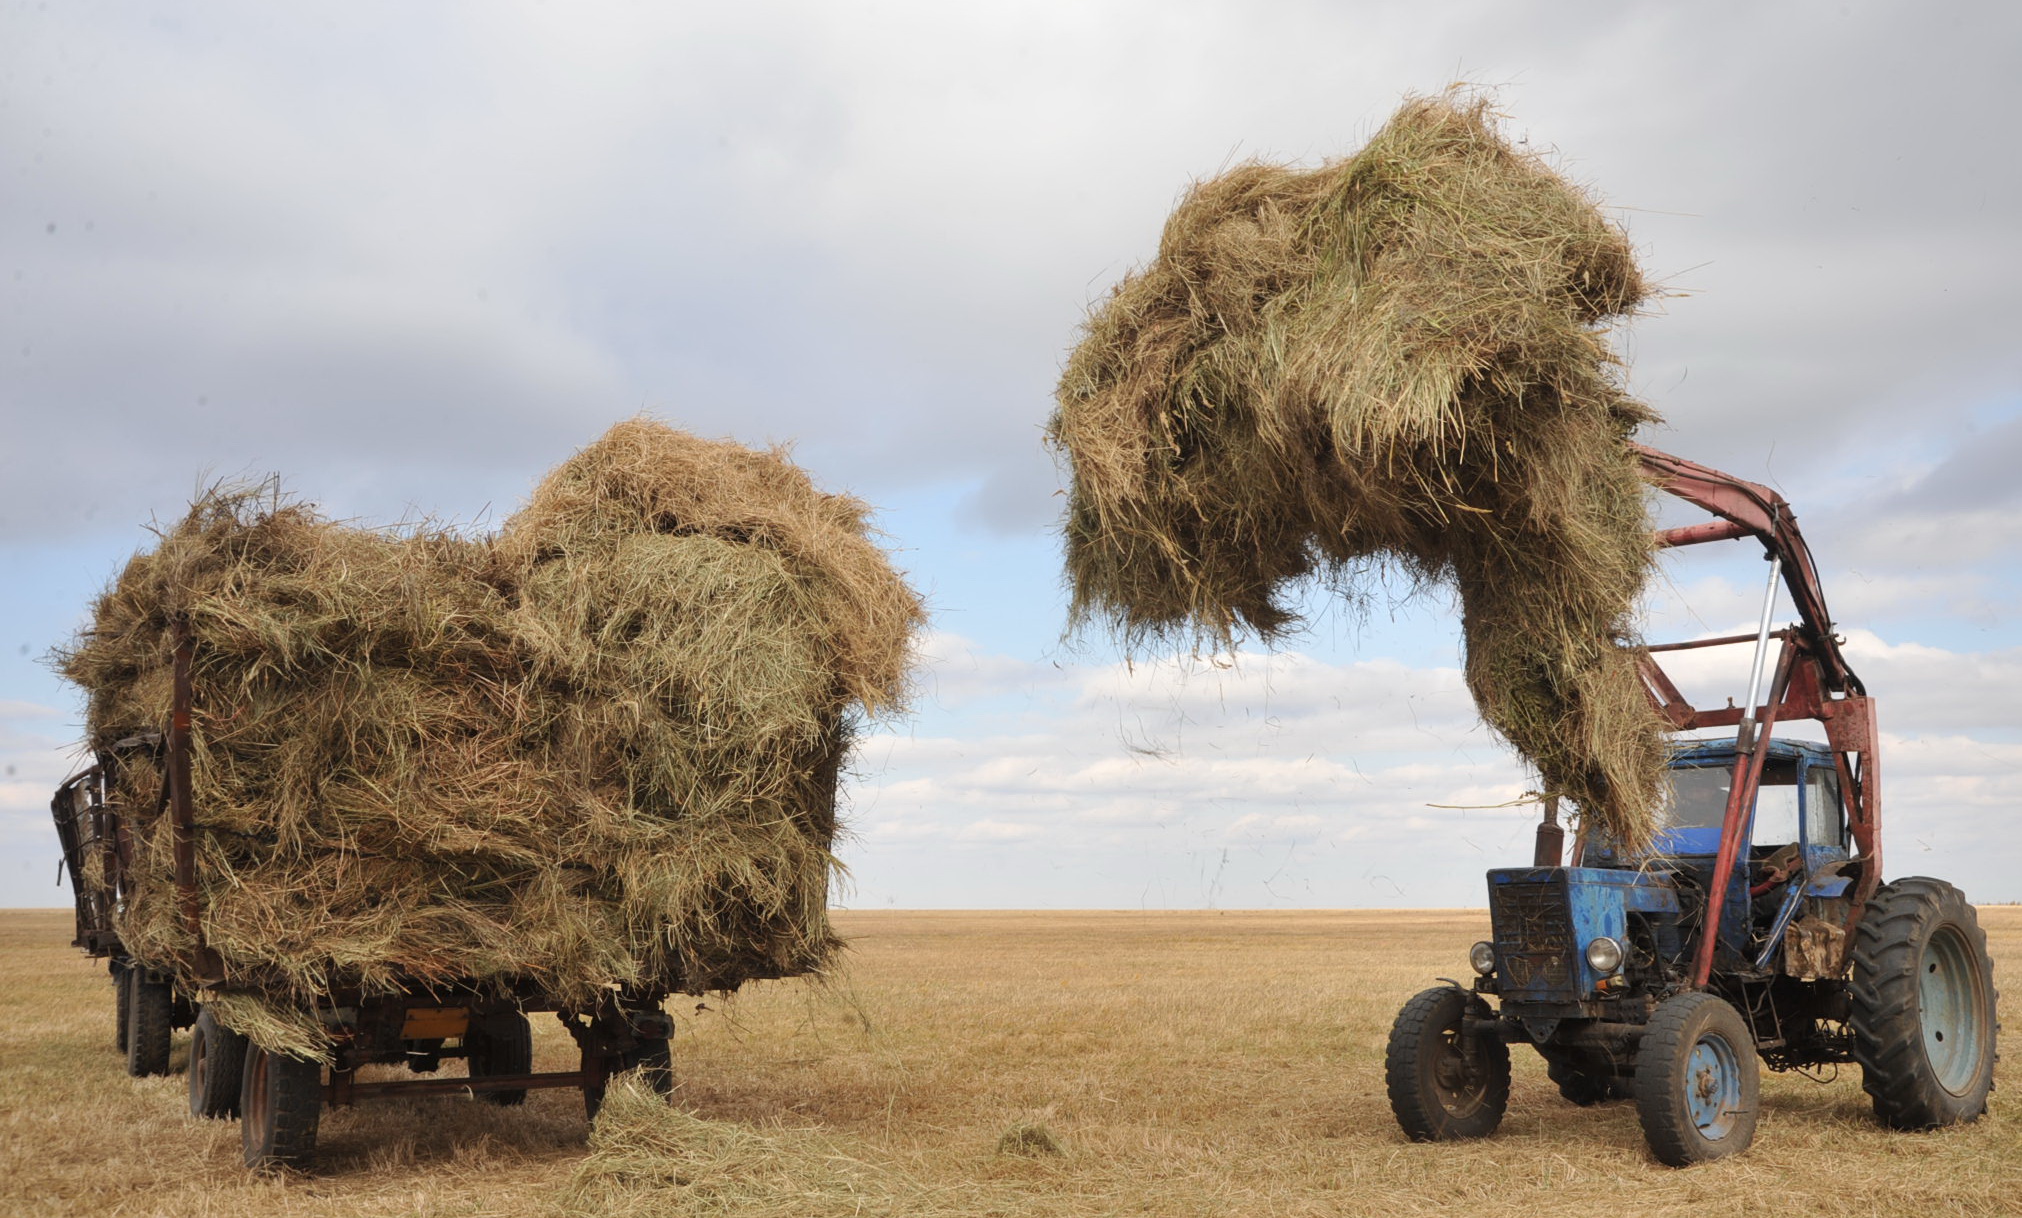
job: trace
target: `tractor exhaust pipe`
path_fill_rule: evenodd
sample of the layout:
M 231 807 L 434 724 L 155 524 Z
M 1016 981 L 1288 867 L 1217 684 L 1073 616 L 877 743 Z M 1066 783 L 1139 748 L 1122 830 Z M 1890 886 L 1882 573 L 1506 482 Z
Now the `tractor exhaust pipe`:
M 1533 863 L 1535 867 L 1557 867 L 1561 865 L 1565 836 L 1563 827 L 1558 824 L 1557 818 L 1559 798 L 1555 795 L 1548 795 L 1544 801 L 1544 820 L 1537 826 Z

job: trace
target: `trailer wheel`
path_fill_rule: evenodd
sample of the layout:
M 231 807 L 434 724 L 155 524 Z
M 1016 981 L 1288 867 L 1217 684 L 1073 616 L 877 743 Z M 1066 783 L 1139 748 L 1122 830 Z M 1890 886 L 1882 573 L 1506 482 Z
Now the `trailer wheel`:
M 174 996 L 170 982 L 151 979 L 146 971 L 130 965 L 127 976 L 127 1069 L 130 1076 L 139 1077 L 169 1074 Z
M 673 1075 L 671 1057 L 671 1039 L 653 1038 L 642 1041 L 636 1048 L 623 1054 L 618 1065 L 611 1071 L 613 1076 L 637 1070 L 640 1079 L 656 1093 L 662 1096 L 671 1096 L 673 1089 Z M 594 1121 L 601 1107 L 607 1084 L 603 1082 L 585 1088 L 584 1093 L 587 1118 Z
M 1413 1141 L 1439 1141 L 1483 1137 L 1495 1132 L 1506 1110 L 1510 1089 L 1510 1064 L 1507 1046 L 1493 1034 L 1467 1035 L 1465 1021 L 1470 1012 L 1481 1018 L 1490 1014 L 1485 1003 L 1454 986 L 1442 986 L 1419 993 L 1402 1008 L 1391 1030 L 1386 1057 L 1386 1081 L 1391 1108 L 1400 1126 Z
M 1752 1141 L 1758 1117 L 1760 1071 L 1752 1035 L 1736 1009 L 1710 992 L 1688 992 L 1663 1001 L 1652 1016 L 1637 1052 L 1635 1091 L 1640 1123 L 1653 1155 L 1664 1164 L 1681 1167 L 1720 1158 L 1746 1149 Z
M 1916 1130 L 1975 1120 L 1985 1113 L 1996 1061 L 1997 999 L 1990 960 L 1974 910 L 1957 888 L 1940 880 L 1913 876 L 1881 887 L 1870 901 L 1858 928 L 1853 956 L 1852 1015 L 1854 1053 L 1879 1120 L 1894 1128 Z
M 255 1170 L 306 1169 L 313 1161 L 322 1101 L 322 1065 L 317 1061 L 272 1054 L 249 1042 L 245 1052 L 240 1105 L 244 1162 Z
M 192 1032 L 187 1070 L 189 1103 L 192 1114 L 204 1118 L 235 1118 L 240 1112 L 243 1069 L 246 1055 L 246 1038 L 219 1023 L 209 1008 L 199 1010 Z
M 530 1025 L 525 1015 L 516 1011 L 497 1013 L 472 1022 L 464 1038 L 470 1078 L 532 1073 L 532 1046 Z M 515 1106 L 523 1103 L 528 1093 L 523 1089 L 484 1092 L 480 1094 L 486 1102 L 501 1106 Z
M 127 1054 L 130 1038 L 130 1016 L 132 969 L 130 965 L 116 958 L 108 964 L 115 991 L 115 1008 L 116 1012 L 115 1043 L 116 1052 Z

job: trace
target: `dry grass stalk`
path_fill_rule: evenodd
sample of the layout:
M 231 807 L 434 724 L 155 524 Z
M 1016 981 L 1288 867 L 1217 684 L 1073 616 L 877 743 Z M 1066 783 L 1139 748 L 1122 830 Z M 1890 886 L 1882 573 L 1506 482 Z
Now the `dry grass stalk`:
M 167 720 L 171 621 L 186 617 L 197 640 L 194 761 L 205 935 L 230 967 L 218 1008 L 235 1026 L 276 1049 L 312 1050 L 321 1039 L 304 1003 L 340 984 L 375 990 L 469 978 L 501 987 L 524 983 L 585 1006 L 612 983 L 696 992 L 821 970 L 838 944 L 827 923 L 837 779 L 857 718 L 901 705 L 920 605 L 869 533 L 862 502 L 821 492 L 781 454 L 700 439 L 641 418 L 621 424 L 553 472 L 495 538 L 467 538 L 442 529 L 366 530 L 329 521 L 267 489 L 213 492 L 117 578 L 62 666 L 89 694 L 89 739 L 98 748 Z M 168 825 L 153 814 L 160 772 L 138 759 L 119 778 L 136 834 L 137 881 L 119 927 L 126 944 L 146 961 L 180 960 L 192 944 L 174 913 Z
M 1252 162 L 1195 185 L 1168 220 L 1155 261 L 1123 280 L 1092 314 L 1063 374 L 1049 436 L 1071 463 L 1073 481 L 1066 535 L 1075 622 L 1108 621 L 1128 644 L 1226 647 L 1248 632 L 1270 640 L 1295 626 L 1287 589 L 1311 576 L 1358 600 L 1383 562 L 1399 563 L 1419 581 L 1456 587 L 1463 607 L 1468 681 L 1485 718 L 1592 820 L 1633 843 L 1645 840 L 1662 775 L 1661 723 L 1647 705 L 1634 667 L 1628 618 L 1652 563 L 1643 487 L 1629 436 L 1655 415 L 1623 392 L 1604 330 L 1649 295 L 1624 234 L 1578 189 L 1502 139 L 1485 101 L 1446 97 L 1410 100 L 1360 153 L 1310 171 Z
M 1681 1172 L 1651 1160 L 1631 1102 L 1576 1109 L 1561 1098 L 1535 1052 L 1514 1051 L 1511 1111 L 1497 1136 L 1476 1143 L 1409 1144 L 1396 1126 L 1384 1095 L 1384 1041 L 1398 1006 L 1487 932 L 1486 911 L 1003 913 L 840 911 L 850 986 L 760 982 L 680 1020 L 677 1111 L 660 1102 L 619 1110 L 670 1118 L 636 1147 L 618 1122 L 591 1135 L 608 1148 L 589 1188 L 582 1101 L 569 1090 L 536 1091 L 515 1110 L 462 1099 L 362 1104 L 325 1113 L 314 1178 L 274 1181 L 244 1171 L 236 1123 L 190 1119 L 181 1076 L 129 1080 L 113 1047 L 112 989 L 102 966 L 69 948 L 69 911 L 0 911 L 0 1007 L 0 1214 L 145 1214 L 185 1218 L 356 1218 L 360 1215 L 680 1215 L 737 1197 L 739 1215 L 1066 1218 L 1129 1213 L 1176 1218 L 1325 1218 L 1592 1213 L 1632 1198 L 1638 1216 L 1685 1218 L 1756 1213 L 1767 1196 L 1789 1218 L 1842 1218 L 1845 1214 L 2013 1216 L 2022 1180 L 2022 1031 L 2008 1020 L 1990 1114 L 1973 1125 L 1909 1135 L 1879 1125 L 1853 1068 L 1823 1087 L 1792 1073 L 1764 1075 L 1762 1125 L 1749 1153 Z M 1017 1119 L 1043 1119 L 1072 1150 L 1060 1159 L 997 1155 L 995 1141 Z M 2022 970 L 2022 907 L 1981 907 L 1999 978 Z M 554 1019 L 533 1021 L 537 1069 L 573 1069 L 576 1048 Z M 735 1184 L 713 1174 L 689 1188 L 657 1182 L 714 1160 L 713 1145 L 747 1165 Z

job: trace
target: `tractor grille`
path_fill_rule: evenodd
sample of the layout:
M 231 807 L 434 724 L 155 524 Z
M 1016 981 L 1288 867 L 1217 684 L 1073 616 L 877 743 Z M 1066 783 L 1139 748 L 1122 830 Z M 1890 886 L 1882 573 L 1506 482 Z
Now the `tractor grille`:
M 1568 890 L 1563 882 L 1500 883 L 1491 887 L 1491 914 L 1499 962 L 1506 981 L 1505 993 L 1523 991 L 1542 999 L 1550 992 L 1570 996 L 1576 984 L 1572 966 L 1573 939 Z

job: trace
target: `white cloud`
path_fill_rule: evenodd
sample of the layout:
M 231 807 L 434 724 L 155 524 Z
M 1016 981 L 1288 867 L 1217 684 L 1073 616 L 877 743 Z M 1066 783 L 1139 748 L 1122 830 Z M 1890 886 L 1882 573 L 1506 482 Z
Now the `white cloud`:
M 0 47 L 0 227 L 8 257 L 0 267 L 0 558 L 17 559 L 175 512 L 203 471 L 275 470 L 340 515 L 507 509 L 538 473 L 612 419 L 651 407 L 703 432 L 791 440 L 823 484 L 882 495 L 974 487 L 950 519 L 887 518 L 901 545 L 957 533 L 991 570 L 943 607 L 969 637 L 934 637 L 916 725 L 866 742 L 858 823 L 868 842 L 979 848 L 987 832 L 1040 879 L 998 862 L 1002 901 L 1161 891 L 1171 900 L 1475 899 L 1438 864 L 1460 825 L 1490 854 L 1525 821 L 1521 812 L 1443 812 L 1424 803 L 1496 803 L 1522 788 L 1521 771 L 1479 725 L 1453 668 L 1244 655 L 1234 668 L 1035 663 L 1013 657 L 1057 619 L 1057 555 L 1035 546 L 1001 562 L 985 525 L 1029 536 L 1059 510 L 1037 431 L 1081 309 L 1151 250 L 1185 183 L 1246 155 L 1315 159 L 1352 150 L 1406 93 L 1462 77 L 1503 83 L 1514 136 L 1552 148 L 1626 218 L 1651 270 L 1685 293 L 1624 335 L 1634 382 L 1671 420 L 1656 444 L 1784 488 L 1812 533 L 1836 613 L 1877 635 L 1850 643 L 1924 783 L 1891 778 L 1891 798 L 1939 825 L 1993 797 L 1965 757 L 2014 733 L 2018 590 L 2011 519 L 2022 304 L 2009 283 L 2022 227 L 2022 160 L 2005 156 L 2020 10 L 1451 4 L 1222 3 L 567 6 L 503 3 L 430 14 L 369 0 L 314 15 L 233 3 L 160 11 L 56 5 L 10 13 Z M 1750 559 L 1722 575 L 1688 563 L 1653 602 L 1653 636 L 1751 628 L 1761 569 Z M 33 835 L 69 726 L 1 715 L 5 833 Z M 0 616 L 38 624 L 5 641 L 46 647 L 45 603 L 82 604 L 89 584 L 9 573 Z M 1745 682 L 1746 649 L 1678 660 L 1714 704 Z M 929 851 L 891 875 L 889 892 L 963 895 Z M 1241 850 L 1223 835 L 1311 816 L 1327 824 L 1320 847 L 1291 831 Z M 924 581 L 951 580 L 953 544 L 915 554 Z M 20 663 L 0 698 L 54 699 Z M 1311 887 L 1285 889 L 1283 849 L 1300 853 Z M 1090 863 L 1042 850 L 1056 837 L 1095 852 Z
M 1414 669 L 1389 661 L 1330 663 L 1290 652 L 1243 656 L 1232 666 L 1183 660 L 1048 669 L 1053 695 L 1029 710 L 1030 733 L 981 739 L 875 736 L 866 741 L 856 842 L 848 853 L 861 887 L 873 893 L 907 889 L 902 869 L 929 857 L 973 880 L 936 904 L 1055 904 L 1047 878 L 1064 857 L 1100 874 L 1078 873 L 1082 904 L 1119 904 L 1151 890 L 1208 900 L 1197 870 L 1205 852 L 1220 860 L 1212 899 L 1224 905 L 1480 904 L 1480 869 L 1524 861 L 1536 808 L 1516 801 L 1527 788 L 1525 767 L 1488 737 L 1453 669 Z M 2022 717 L 2014 677 L 2022 652 L 1965 654 L 1855 631 L 1847 652 L 1882 700 L 1886 822 L 1891 868 L 1951 875 L 1983 901 L 2021 897 L 2022 845 L 2003 830 Z M 966 671 L 994 671 L 1007 692 L 1027 690 L 1031 664 L 961 651 Z M 984 869 L 966 851 L 985 840 L 997 851 Z M 1820 735 L 1815 724 L 1786 727 L 1799 737 Z

